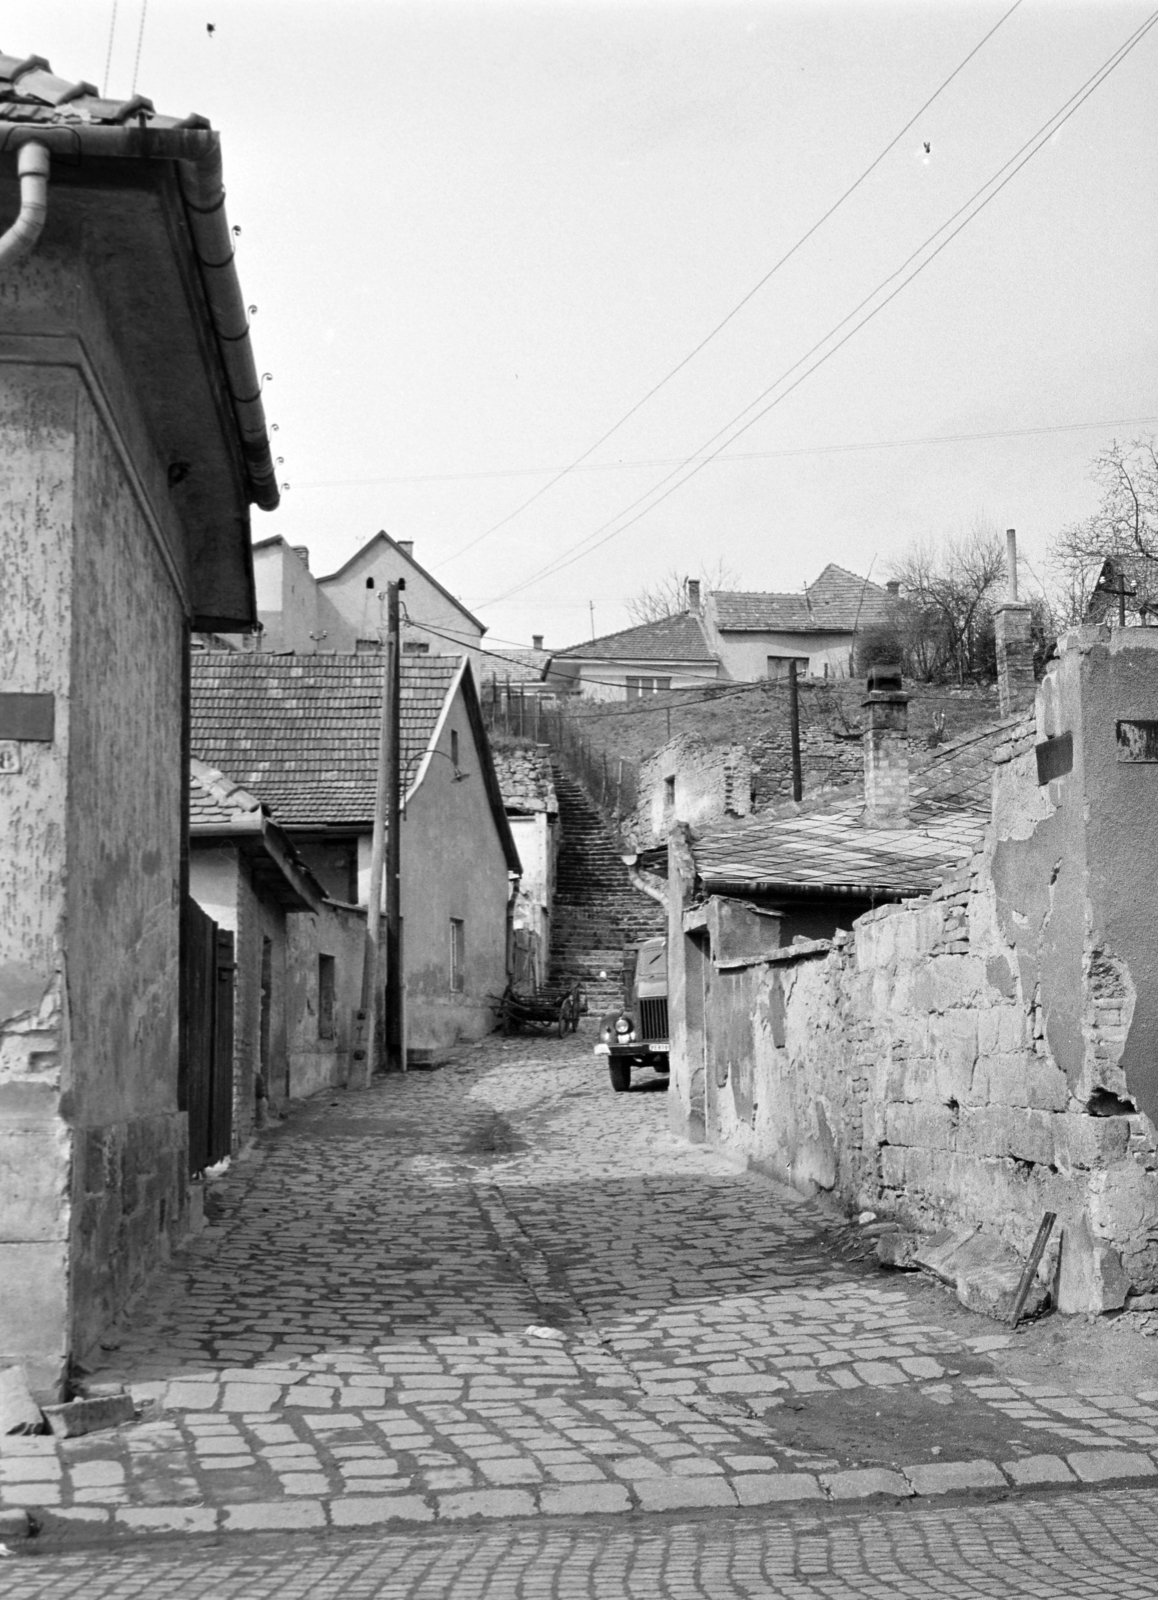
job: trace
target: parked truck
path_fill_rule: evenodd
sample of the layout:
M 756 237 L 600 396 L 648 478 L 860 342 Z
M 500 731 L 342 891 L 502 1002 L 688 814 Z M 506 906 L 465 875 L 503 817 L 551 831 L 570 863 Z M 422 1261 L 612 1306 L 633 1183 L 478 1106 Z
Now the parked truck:
M 663 1075 L 669 1072 L 668 998 L 666 938 L 656 937 L 626 949 L 624 959 L 624 1004 L 620 1009 L 605 1014 L 600 1023 L 599 1036 L 593 1053 L 607 1057 L 612 1089 L 619 1094 L 630 1089 L 632 1066 L 649 1067 Z

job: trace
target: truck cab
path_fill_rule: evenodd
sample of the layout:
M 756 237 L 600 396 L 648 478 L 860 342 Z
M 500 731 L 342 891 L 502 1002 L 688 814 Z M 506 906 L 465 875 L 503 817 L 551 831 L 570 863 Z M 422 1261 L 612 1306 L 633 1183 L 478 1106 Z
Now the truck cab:
M 594 1053 L 607 1057 L 612 1088 L 617 1094 L 630 1089 L 632 1067 L 649 1067 L 665 1075 L 669 1070 L 668 1001 L 666 938 L 656 937 L 626 948 L 624 958 L 624 1005 L 602 1017 Z

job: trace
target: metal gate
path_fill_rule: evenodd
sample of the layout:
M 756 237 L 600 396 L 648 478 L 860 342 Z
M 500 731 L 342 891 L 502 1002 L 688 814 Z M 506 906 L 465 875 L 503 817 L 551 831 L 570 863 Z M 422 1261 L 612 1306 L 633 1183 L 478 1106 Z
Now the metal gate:
M 193 1175 L 222 1160 L 231 1151 L 233 1087 L 234 934 L 220 929 L 193 900 L 185 898 L 182 917 L 181 944 L 183 983 L 182 1047 L 178 1089 L 178 1107 L 188 1112 L 189 1170 Z

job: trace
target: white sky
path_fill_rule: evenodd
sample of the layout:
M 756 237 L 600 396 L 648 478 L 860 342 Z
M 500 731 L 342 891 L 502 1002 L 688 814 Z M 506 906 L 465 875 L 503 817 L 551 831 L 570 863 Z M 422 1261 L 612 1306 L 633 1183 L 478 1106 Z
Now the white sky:
M 243 292 L 258 308 L 253 335 L 287 490 L 278 513 L 254 512 L 254 535 L 309 545 L 315 573 L 331 571 L 379 527 L 415 542 L 417 556 L 504 640 L 563 646 L 590 635 L 628 624 L 622 602 L 656 575 L 726 560 L 743 588 L 796 589 L 830 560 L 878 577 L 914 537 L 959 532 L 980 516 L 1016 528 L 1035 567 L 1055 530 L 1093 509 L 1088 459 L 1112 437 L 1153 431 L 1158 422 L 977 441 L 817 453 L 817 448 L 1155 417 L 1158 28 L 914 283 L 733 447 L 757 458 L 718 461 L 601 549 L 505 602 L 495 598 L 618 514 L 766 388 L 994 173 L 1147 18 L 1147 5 L 1025 0 L 866 182 L 707 348 L 595 455 L 498 532 L 451 558 L 586 449 L 700 341 L 849 185 L 1002 15 L 1010 2 L 849 3 L 391 3 L 385 0 L 148 0 L 137 87 L 168 115 L 200 110 L 221 132 Z M 102 84 L 113 0 L 5 0 L 0 48 L 48 57 L 57 72 Z M 129 94 L 141 15 L 140 0 L 119 0 L 108 91 Z

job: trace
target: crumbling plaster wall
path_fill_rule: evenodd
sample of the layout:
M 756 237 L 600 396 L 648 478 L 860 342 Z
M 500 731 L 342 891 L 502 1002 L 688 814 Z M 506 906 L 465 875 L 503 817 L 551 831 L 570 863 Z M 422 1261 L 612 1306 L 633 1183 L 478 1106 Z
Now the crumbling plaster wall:
M 1157 764 L 1118 761 L 1116 722 L 1158 713 L 1158 641 L 1144 631 L 1085 630 L 1067 639 L 1039 700 L 1037 718 L 996 753 L 993 822 L 980 853 L 930 898 L 877 908 L 830 944 L 779 951 L 726 978 L 703 959 L 702 940 L 685 936 L 675 969 L 699 961 L 707 970 L 704 1038 L 681 1041 L 674 1067 L 673 1123 L 693 1135 L 698 1114 L 708 1138 L 808 1192 L 829 1192 L 850 1209 L 869 1207 L 922 1231 L 962 1225 L 987 1229 L 1024 1256 L 1045 1210 L 1058 1213 L 1060 1309 L 1105 1310 L 1158 1288 L 1158 1151 L 1152 1106 L 1156 922 L 1152 913 L 1152 863 L 1158 850 Z M 1035 747 L 1048 735 L 1073 737 L 1073 770 L 1039 786 Z M 743 1012 L 747 1049 L 720 1050 Z
M 278 1077 L 276 1065 L 271 1092 L 275 1097 L 300 1098 L 349 1080 L 357 1027 L 356 1014 L 360 1005 L 366 934 L 366 910 L 326 902 L 315 912 L 295 912 L 286 916 L 287 942 L 285 999 L 286 1039 L 284 1076 Z M 334 958 L 335 996 L 335 1036 L 326 1040 L 319 1035 L 319 956 L 324 954 Z

